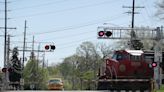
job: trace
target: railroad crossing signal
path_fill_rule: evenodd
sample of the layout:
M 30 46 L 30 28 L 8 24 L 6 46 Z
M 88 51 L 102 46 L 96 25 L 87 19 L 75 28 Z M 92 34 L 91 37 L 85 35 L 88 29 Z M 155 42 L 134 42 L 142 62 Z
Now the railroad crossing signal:
M 112 32 L 110 31 L 99 31 L 98 34 L 98 38 L 107 38 L 111 36 L 112 36 Z
M 11 68 L 8 68 L 9 73 L 10 72 L 11 72 L 15 71 Z
M 56 46 L 55 48 L 55 45 L 45 45 L 45 50 L 55 50 Z
M 2 68 L 2 72 L 5 73 L 8 71 L 9 72 L 13 72 L 13 69 L 11 68 Z

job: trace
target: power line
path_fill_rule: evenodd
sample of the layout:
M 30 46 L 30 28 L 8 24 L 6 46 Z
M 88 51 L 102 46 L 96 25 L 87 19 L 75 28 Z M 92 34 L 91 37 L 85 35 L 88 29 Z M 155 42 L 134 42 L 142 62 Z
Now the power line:
M 55 1 L 52 2 L 41 4 L 30 6 L 26 7 L 18 8 L 13 9 L 13 11 L 15 11 L 27 9 L 31 9 L 32 8 L 33 9 L 37 7 L 40 7 L 47 6 L 55 4 L 64 2 L 65 1 L 70 1 L 68 0 L 59 0 L 61 1 L 57 1 L 53 2 Z M 46 2 L 47 2 L 47 1 L 46 0 Z
M 24 0 L 10 0 L 13 2 L 19 2 Z
M 16 16 L 14 17 L 15 19 L 20 18 L 28 17 L 41 16 L 46 15 L 53 14 L 61 12 L 70 11 L 79 9 L 84 8 L 92 7 L 105 4 L 111 4 L 111 1 L 105 1 L 105 2 L 93 4 L 80 6 L 79 7 L 75 7 L 67 9 L 66 9 L 55 11 L 43 12 L 29 15 L 25 16 Z M 112 1 L 115 2 L 119 0 L 117 0 Z
M 36 35 L 49 34 L 51 33 L 64 31 L 69 30 L 76 29 L 89 26 L 92 25 L 99 24 L 97 23 L 103 22 L 109 20 L 107 21 L 111 20 L 109 21 L 120 18 L 123 18 L 121 17 L 125 15 L 119 14 L 116 14 L 120 16 L 118 16 L 114 15 L 116 16 L 111 17 L 111 19 L 105 19 L 100 21 L 85 23 L 80 25 L 74 26 L 64 27 L 63 29 L 59 29 L 52 31 L 41 32 L 33 33 L 29 34 L 31 33 L 26 34 L 29 35 L 30 35 L 30 36 L 35 34 Z M 108 23 L 115 26 L 120 26 L 112 23 Z M 17 36 L 22 36 L 22 34 L 16 34 L 18 35 L 14 35 Z
M 74 34 L 63 35 L 59 37 L 55 37 L 47 39 L 43 39 L 45 40 L 56 39 L 61 39 L 62 37 L 62 40 L 64 36 L 65 38 L 66 39 L 76 37 L 80 37 L 82 35 L 86 35 L 86 34 L 95 32 L 95 30 L 90 31 L 92 30 L 88 31 L 89 32 L 82 32 Z
M 58 49 L 62 49 L 60 47 L 58 48 L 58 46 L 60 46 L 63 45 L 65 49 L 67 47 L 67 45 L 71 45 L 72 46 L 73 44 L 77 44 L 78 42 L 81 42 L 86 40 L 91 40 L 92 39 L 94 40 L 94 38 L 96 38 L 96 35 L 94 36 L 85 37 L 81 39 L 75 39 L 69 42 L 65 42 L 65 43 L 53 44 L 56 45 Z M 18 43 L 23 43 L 22 41 L 12 41 L 11 43 L 17 43 L 18 44 Z M 39 42 L 34 42 L 34 43 L 39 43 Z M 31 42 L 27 42 L 27 43 L 31 43 Z M 47 43 L 47 42 L 46 42 Z M 63 47 L 62 47 L 63 48 Z
M 149 10 L 150 12 L 150 8 L 148 4 L 147 7 L 144 8 L 145 11 L 149 19 L 149 22 L 154 24 L 155 22 L 153 20 L 152 15 L 151 17 Z M 143 3 L 145 7 L 147 5 L 145 4 L 147 1 L 146 2 L 142 1 L 142 5 Z
M 75 40 L 74 40 L 70 42 L 59 44 L 56 45 L 64 45 L 69 44 L 72 43 L 70 44 L 80 42 L 86 40 L 93 38 L 92 39 L 95 37 L 96 40 L 96 36 L 91 36 L 86 38 Z
M 81 35 L 85 35 L 89 33 L 92 33 L 95 32 L 95 30 L 90 30 L 86 32 L 80 32 L 81 33 L 67 34 L 67 35 L 62 35 L 63 36 L 53 37 L 54 38 L 44 39 L 44 40 L 49 40 L 49 39 L 61 39 L 61 38 L 64 39 L 63 37 L 65 37 L 66 40 L 69 37 L 69 38 L 77 37 L 77 36 L 80 37 Z M 116 26 L 115 24 L 112 24 L 112 23 L 107 23 Z M 117 26 L 118 26 L 118 25 Z M 120 26 L 119 26 L 120 27 Z

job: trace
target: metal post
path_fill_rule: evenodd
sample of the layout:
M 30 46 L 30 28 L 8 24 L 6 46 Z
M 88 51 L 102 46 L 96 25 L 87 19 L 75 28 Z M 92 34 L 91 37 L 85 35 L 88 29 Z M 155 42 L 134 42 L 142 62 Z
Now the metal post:
M 42 68 L 44 68 L 45 58 L 45 50 L 43 53 L 43 61 Z
M 133 0 L 133 4 L 132 11 L 132 25 L 131 23 L 133 29 L 134 27 L 134 17 L 135 5 L 135 0 Z
M 25 49 L 26 45 L 25 47 L 26 43 L 26 27 L 27 29 L 26 24 L 27 23 L 25 19 L 25 21 L 24 33 L 24 37 L 23 48 L 23 66 L 22 71 L 24 67 L 24 61 L 25 53 Z
M 39 55 L 40 51 L 39 53 L 40 49 L 40 44 L 42 43 L 39 43 L 38 47 L 38 51 L 37 55 L 38 53 L 37 58 L 37 70 L 39 66 Z
M 7 68 L 9 68 L 9 61 L 10 51 L 9 53 L 10 45 L 10 35 L 6 36 L 8 37 L 8 40 L 6 41 L 7 43 L 6 44 L 7 48 L 6 46 L 6 53 L 7 51 L 6 56 L 6 60 Z M 6 84 L 7 82 L 6 86 L 7 90 L 9 87 L 9 83 L 8 85 L 9 81 L 9 73 L 10 72 L 6 71 Z
M 47 58 L 47 63 L 46 67 L 48 68 L 48 62 L 49 62 Z
M 7 62 L 6 60 L 7 64 L 8 65 L 9 65 L 9 61 L 10 51 L 10 35 L 8 35 L 7 46 Z
M 34 60 L 34 37 L 33 35 L 32 47 L 32 60 Z
M 134 26 L 134 16 L 135 4 L 135 0 L 133 0 L 132 6 L 133 4 L 132 9 L 132 18 L 131 29 L 132 27 L 131 34 L 130 44 L 131 42 L 130 46 L 130 49 L 133 49 L 133 42 L 135 37 Z
M 74 72 L 75 68 L 74 70 L 75 62 L 73 60 L 73 65 L 72 69 L 73 73 L 72 78 L 72 89 L 73 91 L 75 87 L 73 86 L 75 86 L 74 83 L 75 85 L 74 80 Z
M 7 35 L 7 0 L 5 0 L 5 32 L 4 45 L 4 67 L 6 67 L 6 47 Z
M 25 26 L 24 26 L 24 41 L 23 41 L 23 60 L 22 60 L 22 72 L 24 70 L 24 61 L 25 61 L 25 47 L 26 47 L 26 29 L 27 27 L 26 27 L 26 23 L 28 22 L 25 20 Z M 21 82 L 23 82 L 25 80 L 23 79 L 23 73 L 21 74 Z M 21 85 L 21 88 L 22 90 L 25 89 L 23 88 L 23 85 Z M 22 83 L 22 84 L 24 84 Z
M 157 61 L 157 67 L 154 68 L 154 77 L 157 90 L 158 89 L 160 89 L 161 81 L 161 70 L 159 65 L 161 61 L 162 63 L 162 55 L 161 42 L 161 37 L 162 37 L 160 28 L 158 26 L 156 30 L 157 33 L 156 38 L 156 42 L 157 42 L 154 49 L 155 59 L 154 59 L 156 63 Z
M 96 60 L 94 62 L 94 80 L 96 80 L 96 64 L 97 58 L 97 53 L 95 59 L 96 57 Z M 94 84 L 94 88 L 96 91 L 96 86 L 97 86 L 95 81 Z
M 7 37 L 7 0 L 5 0 L 5 31 L 4 44 L 4 67 L 7 67 L 6 57 L 7 58 L 6 56 L 6 51 L 7 53 L 6 49 L 7 51 L 6 47 Z M 4 73 L 4 82 L 3 80 L 4 85 L 4 89 L 7 89 L 8 88 L 7 83 L 7 73 L 8 72 Z

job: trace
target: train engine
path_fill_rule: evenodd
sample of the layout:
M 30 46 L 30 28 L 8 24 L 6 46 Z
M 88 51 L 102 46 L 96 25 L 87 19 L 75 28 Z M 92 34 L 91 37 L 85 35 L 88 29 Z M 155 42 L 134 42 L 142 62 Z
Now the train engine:
M 120 51 L 115 51 L 112 57 L 105 60 L 104 64 L 103 64 L 101 69 L 99 71 L 98 76 L 99 80 L 98 85 L 98 89 L 104 89 L 102 90 L 109 89 L 116 89 L 118 88 L 125 89 L 125 90 L 130 88 L 130 89 L 134 88 L 134 87 L 138 89 L 142 89 L 146 90 L 146 89 L 150 88 L 151 85 L 147 85 L 150 83 L 150 79 L 153 79 L 154 71 L 153 67 L 156 65 L 152 64 L 154 60 L 152 59 L 154 59 L 152 55 L 151 58 L 145 58 L 146 54 L 141 50 L 118 50 Z M 133 85 L 141 85 L 137 87 Z

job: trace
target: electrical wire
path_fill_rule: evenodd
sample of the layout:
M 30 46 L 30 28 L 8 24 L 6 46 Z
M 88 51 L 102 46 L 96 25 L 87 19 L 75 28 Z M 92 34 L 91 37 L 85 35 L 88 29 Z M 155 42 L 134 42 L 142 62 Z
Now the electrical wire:
M 11 0 L 11 2 L 15 2 L 22 1 L 24 0 Z
M 61 29 L 59 29 L 52 31 L 41 32 L 33 33 L 28 33 L 27 36 L 36 35 L 43 35 L 52 33 L 56 32 L 60 32 L 69 30 L 81 28 L 93 25 L 98 24 L 102 22 L 109 20 L 107 21 L 111 21 L 117 19 L 122 18 L 123 15 L 119 14 L 116 14 L 120 16 L 116 16 L 116 15 L 112 17 L 110 18 L 112 19 L 108 19 L 110 20 L 106 19 L 100 21 L 85 23 L 80 25 L 74 26 L 65 27 Z M 112 23 L 108 23 L 115 26 L 120 26 Z M 22 36 L 22 34 L 16 34 L 18 35 L 13 35 L 16 36 Z
M 105 2 L 93 4 L 80 6 L 67 9 L 60 10 L 56 11 L 42 12 L 38 13 L 25 16 L 18 16 L 12 17 L 16 19 L 27 17 L 25 18 L 30 17 L 28 18 L 33 17 L 46 15 L 54 14 L 62 12 L 70 11 L 79 9 L 84 8 L 92 7 L 100 5 L 109 4 L 111 4 L 111 1 L 105 1 Z M 119 0 L 114 0 L 115 2 Z
M 41 4 L 31 6 L 19 8 L 12 9 L 12 11 L 16 11 L 20 10 L 31 9 L 31 8 L 34 9 L 37 7 L 40 7 L 47 6 L 55 4 L 60 3 L 67 1 L 70 1 L 68 0 L 59 0 L 61 1 L 57 1 L 53 2 L 55 1 L 52 2 Z
M 95 30 L 91 30 L 93 31 L 89 30 L 91 31 L 77 33 L 73 34 L 62 35 L 62 36 L 57 37 L 53 36 L 53 38 L 44 39 L 44 40 L 57 39 L 63 39 L 63 37 L 67 37 L 65 39 L 69 38 L 80 37 L 83 35 L 90 34 L 88 33 L 98 32 Z
M 79 42 L 90 39 L 96 38 L 96 36 L 92 36 L 88 37 L 86 39 L 86 37 L 82 39 L 75 40 L 70 42 L 58 44 L 56 45 L 63 45 L 75 43 Z
M 148 1 L 144 2 L 146 1 L 142 1 L 142 4 L 145 6 L 146 6 L 145 9 L 144 7 L 145 12 L 147 15 L 149 19 L 150 24 L 154 23 L 153 19 L 152 21 L 153 18 L 151 16 L 149 11 L 150 11 L 148 4 L 147 6 L 146 5 L 147 4 L 144 4 Z

